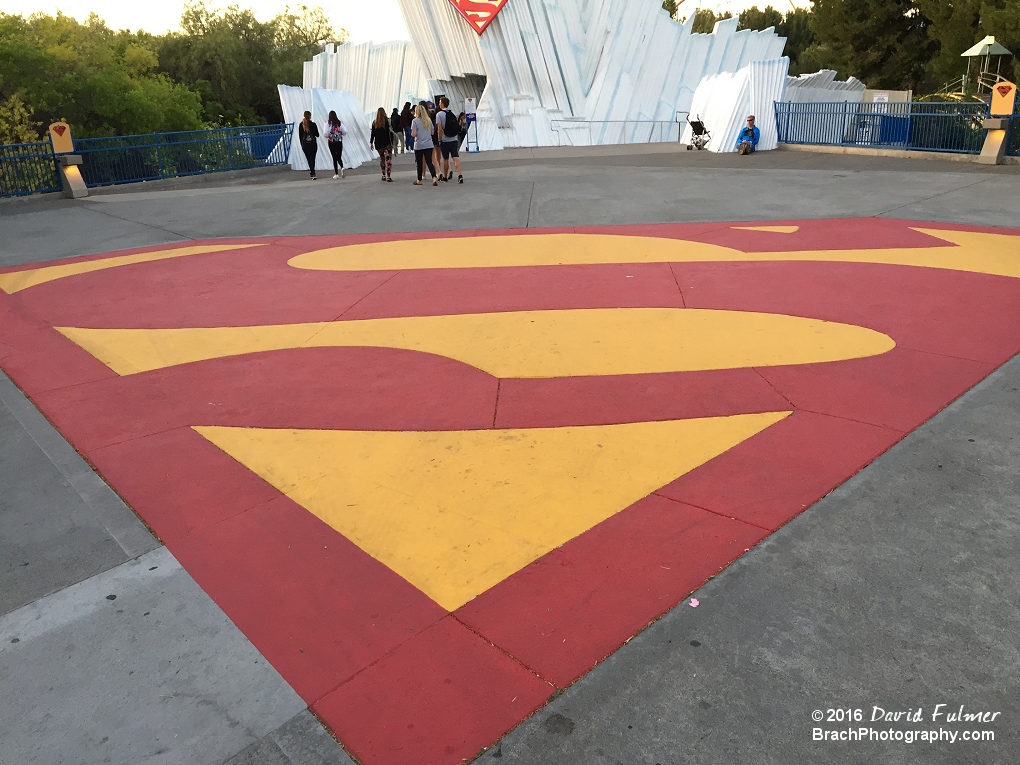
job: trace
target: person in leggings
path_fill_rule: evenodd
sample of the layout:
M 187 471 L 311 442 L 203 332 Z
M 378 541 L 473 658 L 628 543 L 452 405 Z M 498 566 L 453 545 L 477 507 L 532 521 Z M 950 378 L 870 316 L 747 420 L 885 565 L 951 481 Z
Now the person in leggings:
M 411 130 L 414 141 L 414 146 L 417 168 L 417 181 L 413 184 L 421 187 L 424 174 L 424 165 L 427 165 L 432 179 L 432 186 L 438 186 L 437 175 L 432 156 L 434 149 L 432 138 L 433 127 L 425 106 L 420 105 L 415 108 L 415 117 L 412 123 Z
M 370 146 L 379 153 L 382 182 L 392 182 L 391 174 L 392 170 L 392 135 L 389 122 L 384 108 L 380 107 L 372 124 L 370 140 Z
M 317 125 L 311 119 L 311 111 L 304 111 L 303 119 L 299 124 L 298 129 L 299 141 L 303 152 L 306 158 L 310 174 L 310 179 L 317 180 L 315 168 L 317 149 L 317 140 L 319 136 L 319 131 Z
M 342 125 L 340 120 L 335 111 L 330 111 L 328 117 L 327 143 L 330 151 L 333 163 L 334 171 L 333 179 L 336 179 L 345 177 L 342 154 L 343 148 L 343 138 L 347 135 L 347 131 Z

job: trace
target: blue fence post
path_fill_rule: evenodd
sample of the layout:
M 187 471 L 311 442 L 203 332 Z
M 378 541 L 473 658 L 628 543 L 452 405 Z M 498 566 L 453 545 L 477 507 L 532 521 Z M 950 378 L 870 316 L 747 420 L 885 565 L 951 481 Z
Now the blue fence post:
M 164 172 L 160 138 L 158 134 L 154 133 L 153 135 L 155 142 L 157 165 L 160 177 L 161 178 L 165 177 Z

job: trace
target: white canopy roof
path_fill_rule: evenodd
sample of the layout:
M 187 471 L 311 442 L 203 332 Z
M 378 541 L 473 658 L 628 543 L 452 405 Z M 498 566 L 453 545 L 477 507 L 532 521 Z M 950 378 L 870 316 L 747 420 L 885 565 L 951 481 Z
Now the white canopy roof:
M 961 57 L 975 57 L 1005 55 L 1012 55 L 1010 51 L 1000 44 L 996 42 L 994 36 L 987 36 L 974 46 L 961 54 Z

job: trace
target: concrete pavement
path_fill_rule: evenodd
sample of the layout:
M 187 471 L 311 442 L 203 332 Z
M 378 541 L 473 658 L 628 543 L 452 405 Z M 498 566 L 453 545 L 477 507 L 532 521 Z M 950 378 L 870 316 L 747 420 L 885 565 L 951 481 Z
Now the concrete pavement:
M 1020 757 L 1017 740 L 1018 582 L 1017 389 L 1020 373 L 1014 361 L 701 589 L 699 610 L 681 604 L 482 757 L 518 762 L 1012 762 Z M 4 520 L 0 604 L 0 687 L 21 703 L 0 710 L 0 762 L 154 762 L 309 763 L 350 761 L 286 684 L 128 509 L 6 379 L 0 378 L 0 507 Z M 1012 226 L 1020 219 L 1020 169 L 778 152 L 747 158 L 680 152 L 621 154 L 564 151 L 562 157 L 497 162 L 467 159 L 465 187 L 411 188 L 406 158 L 399 158 L 400 183 L 381 185 L 370 166 L 338 182 L 288 176 L 96 195 L 87 200 L 33 199 L 0 203 L 0 264 L 9 265 L 197 238 L 697 221 L 876 216 Z M 994 743 L 949 746 L 814 744 L 807 715 L 819 707 L 931 707 L 942 702 L 1001 711 Z

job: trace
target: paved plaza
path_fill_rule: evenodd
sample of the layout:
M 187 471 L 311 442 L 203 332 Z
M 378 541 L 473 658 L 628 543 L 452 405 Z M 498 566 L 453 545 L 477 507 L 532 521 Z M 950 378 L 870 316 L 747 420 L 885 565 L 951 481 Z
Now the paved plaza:
M 372 165 L 336 181 L 283 171 L 119 187 L 76 201 L 48 197 L 0 202 L 0 690 L 0 763 L 456 764 L 907 763 L 1020 762 L 1020 609 L 1020 224 L 1020 167 L 781 151 L 741 157 L 654 146 L 521 150 L 465 159 L 465 185 L 415 188 L 407 156 L 397 157 L 394 184 L 381 184 Z

